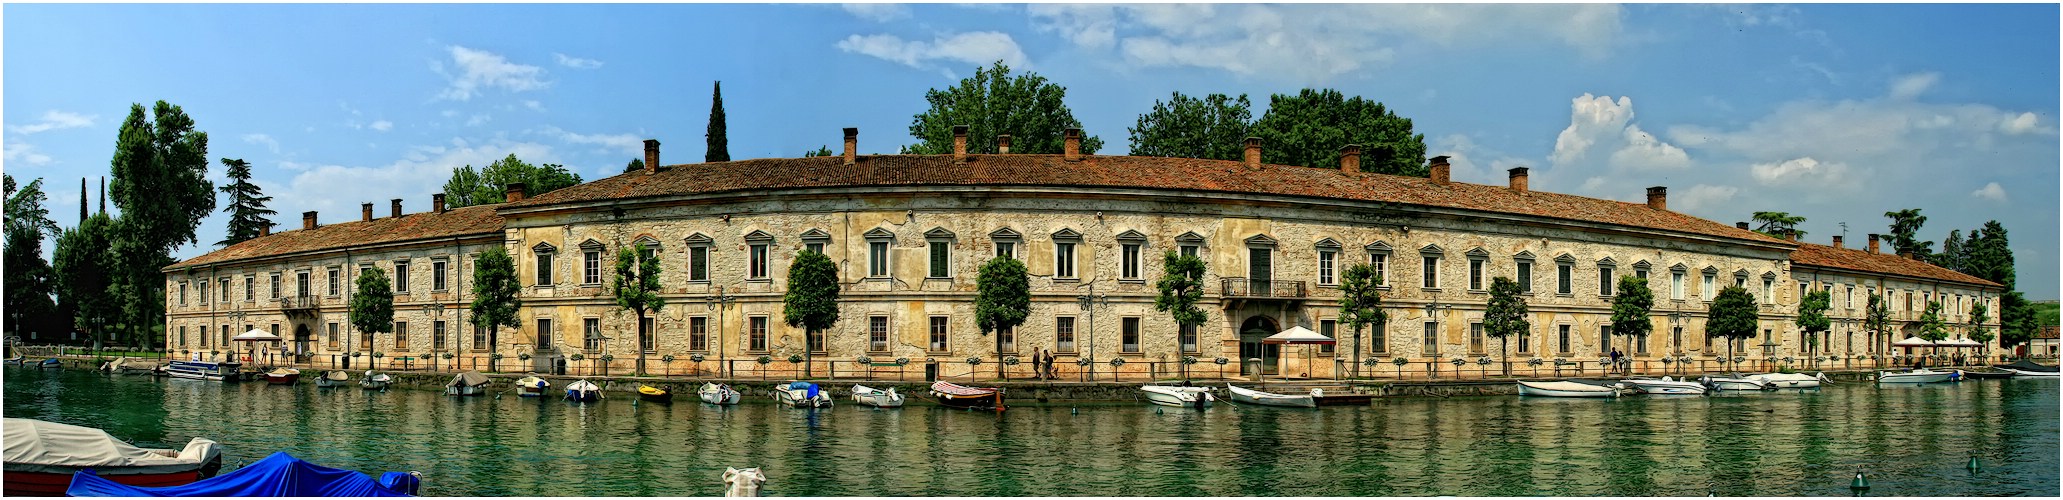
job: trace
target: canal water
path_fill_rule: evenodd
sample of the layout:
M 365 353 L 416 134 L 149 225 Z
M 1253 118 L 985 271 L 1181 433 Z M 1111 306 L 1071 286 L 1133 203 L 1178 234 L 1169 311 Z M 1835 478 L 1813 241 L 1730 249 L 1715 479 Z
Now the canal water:
M 455 398 L 428 391 L 232 384 L 7 367 L 4 376 L 4 415 L 98 427 L 147 447 L 179 447 L 196 435 L 225 443 L 226 470 L 281 450 L 320 464 L 369 472 L 415 470 L 425 475 L 423 494 L 442 496 L 719 496 L 724 467 L 761 467 L 769 479 L 762 494 L 784 496 L 1706 496 L 1846 496 L 1857 471 L 1869 474 L 1872 496 L 2056 496 L 2059 492 L 2059 383 L 2055 380 L 1994 380 L 1898 387 L 1845 382 L 1816 391 L 1697 397 L 1633 397 L 1599 400 L 1498 397 L 1378 400 L 1372 407 L 1305 409 L 1241 407 L 1226 402 L 1202 412 L 1133 404 L 1014 406 L 1006 412 L 967 412 L 925 405 L 882 411 L 848 404 L 817 411 L 780 408 L 753 394 L 743 406 L 721 408 L 688 401 L 655 405 L 618 397 L 587 405 L 504 396 Z

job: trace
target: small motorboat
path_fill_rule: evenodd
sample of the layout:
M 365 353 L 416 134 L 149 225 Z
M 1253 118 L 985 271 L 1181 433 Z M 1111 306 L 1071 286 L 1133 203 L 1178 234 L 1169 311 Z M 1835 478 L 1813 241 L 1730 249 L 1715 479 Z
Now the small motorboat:
M 1676 380 L 1664 375 L 1661 379 L 1645 378 L 1633 378 L 1624 380 L 1620 382 L 1642 393 L 1651 394 L 1692 395 L 1702 395 L 1707 393 L 1708 387 L 1701 383 L 1685 380 Z
M 670 388 L 663 388 L 640 384 L 637 391 L 641 400 L 655 402 L 671 402 L 673 398 L 673 394 Z
M 943 406 L 958 408 L 967 408 L 1004 410 L 1004 390 L 1000 388 L 986 388 L 962 386 L 939 380 L 931 386 L 929 393 Z
M 1270 406 L 1316 408 L 1316 394 L 1296 395 L 1277 394 L 1242 388 L 1228 384 L 1227 387 L 1230 394 L 1230 400 L 1236 403 Z
M 1760 381 L 1774 388 L 1781 389 L 1792 389 L 1817 388 L 1828 379 L 1821 373 L 1810 375 L 1791 373 L 1766 373 L 1762 374 L 1749 375 L 1743 378 Z
M 597 401 L 600 396 L 600 390 L 598 386 L 590 381 L 583 379 L 567 384 L 565 392 L 566 400 L 580 402 L 590 402 Z
M 268 384 L 275 385 L 294 385 L 299 379 L 301 371 L 293 368 L 279 367 L 265 373 L 265 378 Z
M 550 382 L 533 375 L 518 379 L 515 383 L 518 389 L 518 395 L 521 397 L 543 397 L 551 386 Z
M 720 405 L 729 405 L 738 404 L 742 398 L 742 394 L 726 384 L 706 383 L 698 391 L 699 398 L 705 403 Z
M 315 384 L 319 388 L 327 388 L 340 387 L 349 383 L 349 378 L 348 373 L 341 370 L 332 370 L 325 373 L 316 379 Z
M 2003 369 L 1989 368 L 1975 368 L 1977 369 L 1962 370 L 1962 377 L 1966 379 L 2005 379 L 2015 377 L 2015 373 Z
M 1616 388 L 1575 382 L 1561 381 L 1517 381 L 1520 396 L 1605 398 L 1616 397 L 1621 391 Z
M 419 493 L 421 474 L 414 472 L 386 472 L 376 478 L 356 471 L 331 468 L 300 460 L 284 452 L 275 453 L 227 474 L 179 485 L 150 487 L 111 481 L 104 470 L 82 471 L 67 477 L 68 487 L 60 490 L 63 495 L 79 497 L 393 497 L 415 496 Z
M 172 361 L 167 365 L 166 372 L 169 377 L 203 380 L 233 382 L 238 381 L 242 378 L 239 372 L 241 364 L 232 362 L 178 361 Z
M 2017 377 L 2041 377 L 2056 378 L 2059 374 L 2057 366 L 2042 365 L 2026 359 L 2022 359 L 2010 364 L 1993 365 L 1994 368 L 2013 373 Z
M 1935 371 L 1923 367 L 1903 372 L 1883 371 L 1879 372 L 1877 383 L 1932 383 L 1949 381 L 1956 373 L 1952 371 Z
M 157 364 L 142 359 L 123 357 L 106 363 L 101 367 L 101 371 L 113 374 L 134 375 L 151 374 L 157 370 Z
M 476 371 L 468 371 L 457 374 L 446 386 L 446 394 L 452 396 L 463 396 L 480 395 L 485 393 L 490 382 L 488 378 Z
M 1777 388 L 1765 381 L 1735 375 L 1731 376 L 1722 375 L 1718 376 L 1708 375 L 1699 380 L 1715 391 L 1756 391 L 1773 390 Z
M 814 383 L 798 381 L 782 386 L 777 386 L 772 389 L 772 397 L 781 404 L 800 408 L 827 408 L 832 406 L 833 400 L 829 394 Z
M 11 366 L 24 366 L 25 358 L 21 356 L 11 358 L 7 358 L 3 360 L 0 360 L 0 364 Z
M 91 469 L 104 481 L 135 486 L 178 486 L 211 477 L 221 468 L 220 444 L 205 438 L 192 438 L 183 449 L 144 449 L 116 439 L 100 429 L 22 418 L 4 418 L 5 447 L 4 484 L 0 489 L 6 496 L 61 496 L 72 483 L 75 472 Z
M 377 373 L 371 370 L 367 370 L 360 382 L 360 386 L 364 389 L 373 390 L 382 390 L 388 387 L 392 382 L 392 378 L 389 374 Z
M 1156 405 L 1202 409 L 1208 408 L 1216 399 L 1207 387 L 1191 387 L 1152 385 L 1146 385 L 1139 388 L 1147 401 Z
M 40 368 L 62 368 L 62 361 L 56 358 L 48 358 L 36 364 Z
M 858 404 L 869 406 L 887 408 L 902 407 L 905 402 L 905 397 L 897 393 L 893 387 L 884 390 L 876 389 L 861 385 L 854 385 L 851 398 Z

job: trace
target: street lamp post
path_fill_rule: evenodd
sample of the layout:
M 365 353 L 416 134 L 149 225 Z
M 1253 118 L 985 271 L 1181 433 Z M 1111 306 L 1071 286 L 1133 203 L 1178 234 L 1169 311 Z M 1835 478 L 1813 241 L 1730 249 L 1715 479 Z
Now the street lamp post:
M 432 339 L 433 344 L 429 358 L 432 365 L 432 372 L 436 372 L 438 350 L 442 347 L 443 335 L 450 335 L 450 328 L 447 326 L 443 332 L 432 332 L 440 335 L 436 338 Z M 441 321 L 445 308 L 443 304 L 434 302 L 423 306 L 423 310 L 428 313 L 433 317 L 433 321 Z
M 1090 363 L 1086 365 L 1089 370 L 1088 378 L 1094 380 L 1094 370 L 1096 362 L 1095 339 L 1095 306 L 1098 300 L 1107 306 L 1108 298 L 1107 294 L 1099 296 L 1094 293 L 1094 282 L 1088 285 L 1087 293 L 1077 296 L 1078 305 L 1089 314 L 1088 342 Z
M 706 309 L 714 310 L 718 312 L 717 332 L 714 340 L 718 346 L 718 360 L 728 369 L 728 362 L 724 351 L 725 347 L 723 336 L 724 322 L 723 315 L 725 307 L 738 298 L 734 295 L 727 295 L 723 286 L 719 285 L 715 294 L 704 297 Z
M 1424 353 L 1429 359 L 1429 373 L 1437 370 L 1440 360 L 1438 332 L 1440 319 L 1436 315 L 1439 311 L 1453 309 L 1453 304 L 1441 304 L 1439 300 L 1439 292 L 1435 292 L 1431 301 L 1422 306 L 1427 318 L 1433 321 L 1435 325 L 1435 332 L 1432 345 L 1428 351 Z M 1456 374 L 1459 376 L 1459 369 Z
M 228 313 L 227 315 L 231 321 L 232 325 L 241 325 L 247 316 L 247 312 L 241 309 L 241 305 L 238 305 L 237 308 Z M 235 359 L 234 348 L 227 349 L 232 361 Z M 235 333 L 229 334 L 229 338 L 233 339 L 236 335 L 239 335 L 243 332 L 239 331 Z

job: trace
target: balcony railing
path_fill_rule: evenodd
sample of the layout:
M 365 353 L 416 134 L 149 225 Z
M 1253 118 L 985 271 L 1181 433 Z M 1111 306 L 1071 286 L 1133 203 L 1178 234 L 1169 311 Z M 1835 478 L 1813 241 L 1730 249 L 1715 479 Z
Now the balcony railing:
M 278 299 L 281 309 L 290 311 L 297 310 L 318 309 L 321 305 L 320 296 L 314 295 L 288 295 L 283 296 Z
M 1221 295 L 1225 297 L 1268 298 L 1307 298 L 1307 290 L 1304 281 L 1261 280 L 1235 277 L 1221 279 Z

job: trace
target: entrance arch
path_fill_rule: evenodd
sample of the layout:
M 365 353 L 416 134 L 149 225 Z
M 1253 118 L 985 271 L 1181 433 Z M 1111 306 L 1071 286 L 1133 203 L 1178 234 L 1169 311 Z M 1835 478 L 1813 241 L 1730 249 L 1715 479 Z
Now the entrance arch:
M 1264 315 L 1257 315 L 1249 318 L 1243 322 L 1239 330 L 1240 346 L 1240 363 L 1242 375 L 1252 375 L 1245 360 L 1256 358 L 1261 359 L 1262 375 L 1272 375 L 1277 373 L 1277 360 L 1280 345 L 1262 343 L 1265 338 L 1280 332 L 1279 324 L 1272 318 Z

